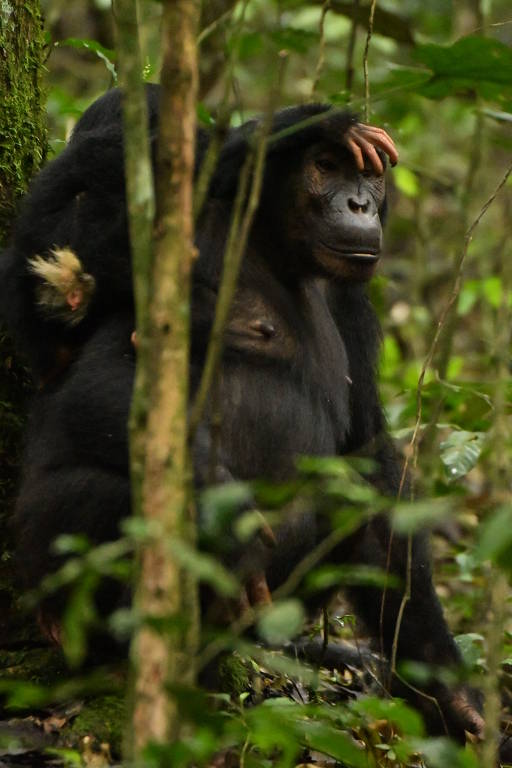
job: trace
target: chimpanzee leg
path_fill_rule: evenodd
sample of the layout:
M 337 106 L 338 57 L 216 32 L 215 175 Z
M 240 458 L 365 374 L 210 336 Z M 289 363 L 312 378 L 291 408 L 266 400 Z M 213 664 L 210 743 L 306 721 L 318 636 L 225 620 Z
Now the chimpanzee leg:
M 447 626 L 433 585 L 428 544 L 423 534 L 413 536 L 410 563 L 410 598 L 403 604 L 407 580 L 409 544 L 408 538 L 392 532 L 386 518 L 380 516 L 373 519 L 361 533 L 352 552 L 353 561 L 373 564 L 386 571 L 389 563 L 389 574 L 399 579 L 399 586 L 389 587 L 384 591 L 376 588 L 352 588 L 350 596 L 371 633 L 378 641 L 388 659 L 392 661 L 394 638 L 397 633 L 396 661 L 411 660 L 423 662 L 431 667 L 434 682 L 423 689 L 426 695 L 415 692 L 413 687 L 403 686 L 400 694 L 406 696 L 421 710 L 431 731 L 449 734 L 463 741 L 464 731 L 481 732 L 484 723 L 478 712 L 477 696 L 471 689 L 459 687 L 450 690 L 435 680 L 436 670 L 441 667 L 457 668 L 461 662 L 459 651 Z M 403 612 L 400 618 L 402 604 Z
M 52 470 L 45 468 L 27 468 L 16 506 L 14 524 L 17 536 L 17 558 L 20 577 L 27 589 L 37 588 L 46 574 L 53 572 L 64 562 L 63 557 L 57 557 L 53 550 L 53 542 L 60 534 L 85 534 L 92 544 L 116 539 L 119 535 L 119 522 L 130 514 L 130 486 L 129 479 L 117 472 L 98 467 L 79 466 Z M 101 590 L 98 599 L 98 609 L 102 612 L 109 611 L 122 600 L 126 586 L 109 581 L 108 587 Z M 57 621 L 66 602 L 66 595 L 56 594 L 45 600 L 42 610 Z

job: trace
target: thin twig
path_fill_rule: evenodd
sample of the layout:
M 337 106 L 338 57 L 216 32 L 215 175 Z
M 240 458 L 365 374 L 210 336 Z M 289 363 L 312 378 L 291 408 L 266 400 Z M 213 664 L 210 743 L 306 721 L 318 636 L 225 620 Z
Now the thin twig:
M 398 494 L 398 498 L 401 498 L 410 462 L 412 456 L 413 467 L 417 465 L 418 447 L 418 438 L 421 426 L 422 408 L 422 394 L 425 376 L 431 365 L 447 316 L 459 295 L 462 281 L 462 275 L 467 253 L 475 231 L 486 212 L 506 183 L 512 172 L 511 164 L 491 195 L 482 207 L 479 213 L 467 231 L 464 240 L 464 246 L 455 264 L 455 277 L 451 292 L 439 319 L 435 334 L 423 364 L 418 381 L 416 396 L 416 419 L 413 434 L 409 446 L 409 450 L 404 463 Z
M 319 25 L 319 54 L 312 86 L 310 100 L 314 101 L 316 92 L 325 63 L 325 21 L 327 13 L 330 8 L 331 0 L 324 0 Z
M 352 91 L 354 71 L 354 65 L 353 63 L 356 39 L 357 35 L 357 13 L 359 6 L 359 0 L 353 0 L 353 11 L 351 23 L 351 29 L 347 46 L 346 65 L 346 70 L 345 87 L 350 101 L 351 90 Z
M 374 19 L 377 2 L 377 0 L 372 0 L 369 17 L 367 34 L 363 59 L 364 82 L 365 98 L 365 106 L 364 110 L 365 120 L 368 124 L 370 117 L 370 89 L 368 69 L 368 59 L 370 43 L 373 32 Z
M 189 438 L 192 444 L 201 419 L 209 392 L 219 364 L 223 347 L 223 336 L 236 286 L 242 258 L 243 250 L 240 246 L 243 223 L 241 219 L 242 210 L 247 194 L 253 161 L 253 155 L 249 151 L 240 175 L 237 193 L 235 200 L 231 225 L 224 257 L 223 273 L 216 305 L 215 317 L 209 341 L 207 355 L 200 382 L 191 411 L 189 426 Z M 265 137 L 261 135 L 258 144 L 265 144 Z M 253 179 L 253 185 L 251 195 L 256 186 L 254 181 L 257 177 L 255 172 Z M 260 174 L 264 171 L 261 166 Z
M 208 190 L 217 162 L 224 138 L 228 130 L 232 111 L 229 106 L 229 97 L 235 81 L 235 69 L 237 61 L 238 46 L 233 43 L 242 32 L 245 19 L 245 15 L 249 0 L 244 0 L 239 18 L 233 24 L 231 39 L 230 53 L 226 60 L 226 74 L 223 95 L 218 108 L 218 114 L 215 128 L 204 158 L 194 192 L 194 220 L 196 224 L 207 196 Z M 232 14 L 234 8 L 221 16 L 221 18 Z M 221 20 L 217 19 L 209 28 L 216 25 Z
M 233 7 L 229 9 L 222 14 L 210 24 L 201 31 L 197 38 L 197 42 L 198 48 L 204 40 L 212 34 L 226 21 L 231 17 L 236 7 L 236 2 Z
M 190 414 L 189 431 L 189 438 L 192 444 L 198 426 L 202 417 L 210 389 L 220 363 L 223 349 L 223 338 L 231 306 L 235 293 L 242 260 L 255 214 L 258 207 L 263 180 L 268 135 L 271 127 L 272 116 L 277 93 L 274 93 L 266 114 L 257 131 L 241 172 L 228 239 L 225 252 L 222 277 L 216 304 L 215 315 L 204 366 L 201 378 Z M 249 190 L 249 199 L 242 217 L 242 212 Z M 252 172 L 252 182 L 248 190 Z

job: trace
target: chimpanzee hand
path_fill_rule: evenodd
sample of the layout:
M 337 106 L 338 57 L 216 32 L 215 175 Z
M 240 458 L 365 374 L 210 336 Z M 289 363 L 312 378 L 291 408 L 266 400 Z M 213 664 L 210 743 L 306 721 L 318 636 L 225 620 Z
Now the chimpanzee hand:
M 383 164 L 375 147 L 379 148 L 388 155 L 392 166 L 396 164 L 398 160 L 398 153 L 393 141 L 386 131 L 378 127 L 357 123 L 347 133 L 345 141 L 354 156 L 358 170 L 363 171 L 365 167 L 365 156 L 367 157 L 377 175 L 382 175 L 384 171 Z

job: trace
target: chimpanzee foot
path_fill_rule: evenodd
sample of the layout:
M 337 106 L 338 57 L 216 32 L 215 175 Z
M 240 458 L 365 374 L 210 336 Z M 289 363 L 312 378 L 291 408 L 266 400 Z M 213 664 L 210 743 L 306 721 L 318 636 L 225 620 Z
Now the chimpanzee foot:
M 265 573 L 263 571 L 249 577 L 245 584 L 245 590 L 249 605 L 254 608 L 271 603 L 272 601 L 270 590 L 268 586 Z
M 37 617 L 37 623 L 44 637 L 53 645 L 58 647 L 62 647 L 62 626 L 55 618 L 47 614 L 41 609 L 39 609 Z

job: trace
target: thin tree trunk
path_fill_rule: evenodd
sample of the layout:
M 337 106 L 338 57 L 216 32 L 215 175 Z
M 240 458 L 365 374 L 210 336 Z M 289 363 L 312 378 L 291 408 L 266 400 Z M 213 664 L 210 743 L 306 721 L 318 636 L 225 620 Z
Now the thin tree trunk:
M 163 743 L 179 738 L 182 728 L 172 690 L 172 685 L 194 682 L 194 656 L 197 639 L 198 612 L 195 586 L 190 577 L 172 557 L 167 543 L 179 537 L 193 539 L 187 478 L 187 430 L 190 276 L 195 253 L 193 242 L 193 183 L 197 78 L 196 40 L 199 16 L 199 0 L 166 0 L 163 9 L 163 58 L 159 140 L 156 182 L 156 216 L 151 298 L 148 317 L 148 348 L 147 353 L 149 406 L 147 418 L 145 472 L 142 495 L 143 514 L 153 528 L 141 554 L 141 569 L 137 603 L 144 619 L 136 643 L 137 669 L 133 722 L 135 754 L 139 757 L 148 741 Z M 165 625 L 174 627 L 169 635 L 162 629 Z
M 137 370 L 130 416 L 130 445 L 133 500 L 133 514 L 142 515 L 141 499 L 145 459 L 145 431 L 148 403 L 148 373 L 147 366 L 149 301 L 151 293 L 151 283 L 154 211 L 154 185 L 148 125 L 148 111 L 142 74 L 143 68 L 139 32 L 140 7 L 137 0 L 115 0 L 115 12 L 117 35 L 119 82 L 122 92 L 126 190 L 136 314 L 137 349 Z

